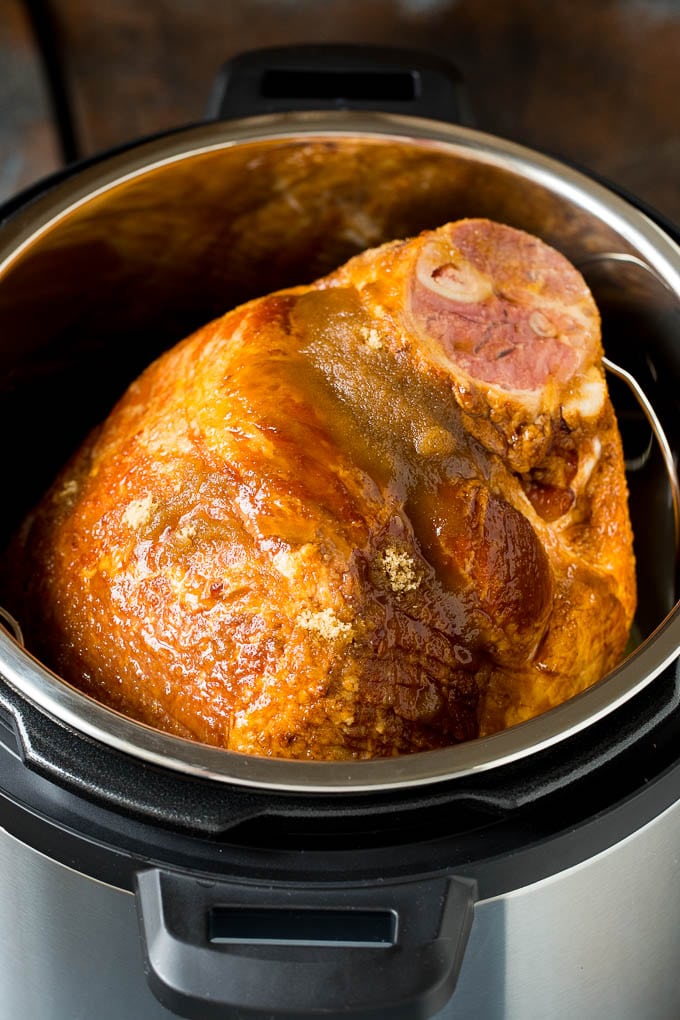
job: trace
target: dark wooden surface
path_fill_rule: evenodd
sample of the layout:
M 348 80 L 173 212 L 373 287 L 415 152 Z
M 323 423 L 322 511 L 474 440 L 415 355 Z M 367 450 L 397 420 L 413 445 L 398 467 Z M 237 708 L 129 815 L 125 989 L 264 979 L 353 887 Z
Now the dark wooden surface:
M 202 117 L 214 75 L 224 60 L 240 51 L 256 47 L 309 42 L 361 42 L 423 49 L 447 57 L 463 72 L 477 127 L 563 157 L 602 174 L 680 223 L 680 0 L 572 0 L 552 3 L 545 0 L 198 0 L 52 0 L 32 6 L 50 14 L 55 26 L 51 38 L 62 63 L 73 110 L 76 139 L 82 156 Z M 59 148 L 27 7 L 21 0 L 0 0 L 0 201 L 60 165 Z

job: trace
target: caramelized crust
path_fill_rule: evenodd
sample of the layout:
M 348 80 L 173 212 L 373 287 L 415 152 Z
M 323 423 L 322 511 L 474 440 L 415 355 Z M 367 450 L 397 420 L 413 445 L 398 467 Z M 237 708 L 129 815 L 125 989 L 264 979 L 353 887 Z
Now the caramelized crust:
M 25 627 L 30 647 L 67 680 L 111 707 L 172 733 L 241 752 L 293 758 L 340 759 L 395 755 L 443 746 L 502 729 L 554 706 L 601 678 L 622 656 L 635 607 L 635 576 L 621 445 L 601 366 L 598 313 L 582 279 L 563 257 L 530 235 L 487 221 L 470 220 L 365 253 L 314 285 L 281 292 L 243 305 L 182 342 L 147 369 L 69 464 L 24 527 L 11 552 L 8 600 Z

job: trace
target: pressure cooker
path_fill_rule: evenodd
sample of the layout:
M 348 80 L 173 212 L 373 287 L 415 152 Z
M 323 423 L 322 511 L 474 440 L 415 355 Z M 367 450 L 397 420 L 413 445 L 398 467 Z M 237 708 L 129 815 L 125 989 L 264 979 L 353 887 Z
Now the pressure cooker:
M 318 277 L 361 249 L 466 216 L 486 216 L 536 234 L 563 252 L 583 273 L 601 310 L 610 389 L 623 435 L 640 595 L 629 655 L 609 676 L 558 708 L 493 736 L 444 749 L 389 759 L 340 763 L 275 760 L 226 752 L 155 731 L 97 704 L 53 674 L 23 646 L 21 622 L 3 612 L 0 633 L 0 1017 L 39 1020 L 218 1020 L 299 1020 L 317 1017 L 363 1020 L 570 1019 L 675 1020 L 680 1014 L 680 730 L 677 453 L 680 446 L 680 254 L 678 229 L 591 173 L 471 127 L 459 79 L 451 67 L 428 56 L 358 47 L 314 47 L 243 55 L 228 64 L 217 81 L 208 119 L 69 167 L 5 204 L 0 231 L 0 363 L 4 482 L 0 521 L 4 545 L 60 466 L 138 372 L 161 351 L 212 317 L 253 296 Z

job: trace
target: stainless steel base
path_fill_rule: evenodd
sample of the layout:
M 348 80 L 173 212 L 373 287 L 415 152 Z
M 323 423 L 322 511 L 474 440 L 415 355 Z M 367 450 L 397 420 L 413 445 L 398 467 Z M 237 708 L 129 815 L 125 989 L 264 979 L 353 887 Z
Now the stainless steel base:
M 586 863 L 540 882 L 478 904 L 456 992 L 437 1020 L 600 1020 L 604 1015 L 622 1020 L 678 1020 L 680 1012 L 680 806 L 678 802 L 644 828 Z M 146 984 L 134 895 L 89 878 L 42 855 L 0 830 L 0 873 L 4 889 L 0 898 L 0 1020 L 15 1020 L 20 1016 L 43 1020 L 168 1020 L 173 1015 L 159 1004 Z

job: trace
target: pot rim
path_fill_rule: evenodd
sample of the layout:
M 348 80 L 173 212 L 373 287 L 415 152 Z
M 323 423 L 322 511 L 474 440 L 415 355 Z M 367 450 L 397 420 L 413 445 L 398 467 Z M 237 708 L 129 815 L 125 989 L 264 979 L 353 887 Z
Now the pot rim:
M 494 769 L 558 744 L 603 718 L 648 686 L 680 653 L 680 602 L 676 604 L 654 632 L 612 672 L 585 691 L 540 716 L 493 735 L 446 748 L 386 759 L 339 762 L 305 761 L 259 757 L 212 747 L 168 734 L 132 720 L 86 696 L 46 668 L 0 626 L 0 676 L 21 695 L 54 720 L 121 752 L 164 768 L 220 782 L 284 792 L 323 793 L 375 792 L 442 782 Z M 0 278 L 32 243 L 80 206 L 123 183 L 165 165 L 210 152 L 250 143 L 341 139 L 426 145 L 453 154 L 457 152 L 516 173 L 574 203 L 621 235 L 649 265 L 654 273 L 680 301 L 680 248 L 648 216 L 582 172 L 518 144 L 473 129 L 405 115 L 339 111 L 268 115 L 188 127 L 139 144 L 79 170 L 27 205 L 2 226 L 0 233 Z

